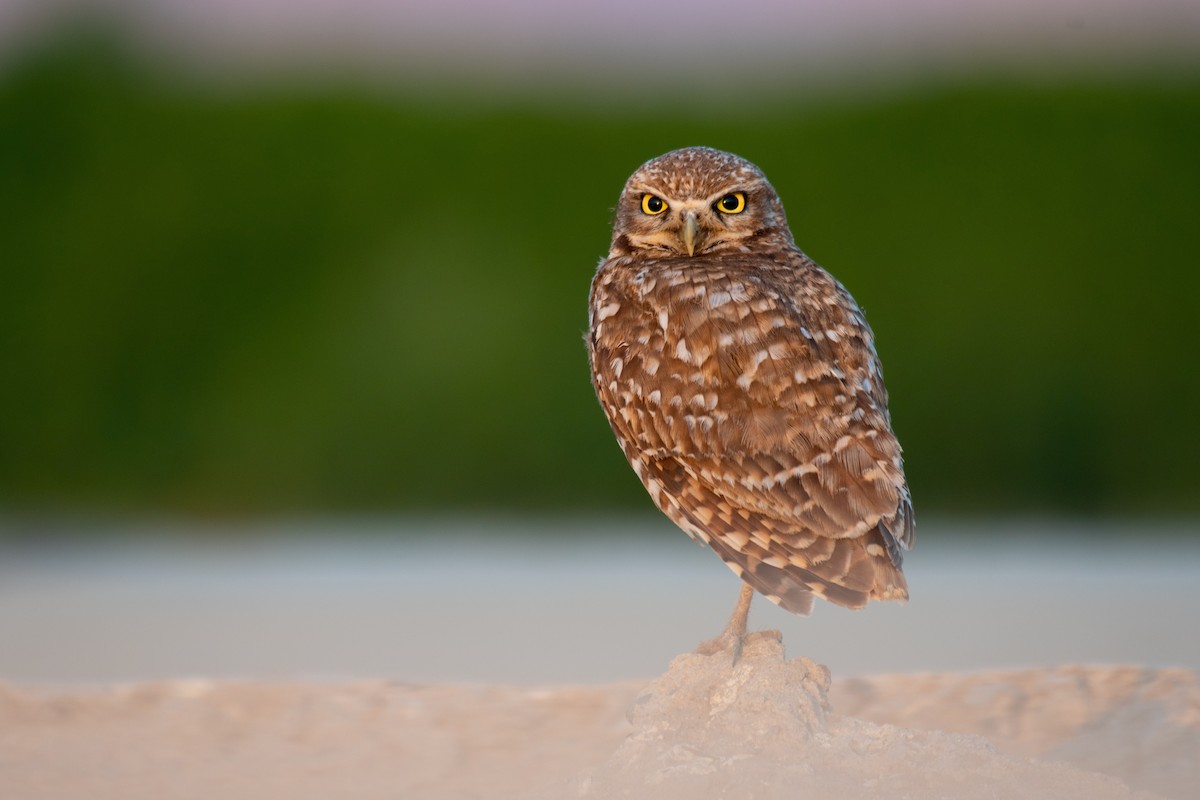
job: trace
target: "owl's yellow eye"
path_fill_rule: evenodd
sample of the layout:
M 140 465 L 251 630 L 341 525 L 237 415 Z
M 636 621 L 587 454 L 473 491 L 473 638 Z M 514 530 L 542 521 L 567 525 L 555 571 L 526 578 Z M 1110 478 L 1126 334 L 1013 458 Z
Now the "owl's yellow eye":
M 744 193 L 740 192 L 735 192 L 724 196 L 717 201 L 716 208 L 723 213 L 730 214 L 736 214 L 742 212 L 745 208 L 746 203 Z
M 665 201 L 654 195 L 648 193 L 643 195 L 641 206 L 643 212 L 649 215 L 658 215 L 666 211 L 668 206 Z

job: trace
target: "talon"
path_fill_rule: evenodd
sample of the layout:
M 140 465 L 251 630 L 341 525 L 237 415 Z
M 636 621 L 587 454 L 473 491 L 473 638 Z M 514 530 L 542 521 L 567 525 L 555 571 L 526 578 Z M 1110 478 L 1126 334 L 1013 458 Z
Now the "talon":
M 732 651 L 732 663 L 736 664 L 741 655 L 744 643 L 747 638 L 746 630 L 749 611 L 754 592 L 749 585 L 743 584 L 740 591 L 738 601 L 733 614 L 727 626 L 720 636 L 702 643 L 697 647 L 695 652 L 704 655 L 711 655 L 728 650 Z
M 727 631 L 718 637 L 701 643 L 694 651 L 698 654 L 709 656 L 728 651 L 732 654 L 731 665 L 736 665 L 740 658 L 746 645 L 765 639 L 781 642 L 782 636 L 781 631 L 774 629 L 737 634 Z
M 744 643 L 749 643 L 764 639 L 768 639 L 782 644 L 782 634 L 780 630 L 776 629 L 767 629 L 746 634 L 744 638 Z
M 697 646 L 694 652 L 703 655 L 713 655 L 727 651 L 732 651 L 732 660 L 735 664 L 740 656 L 743 646 L 743 636 L 730 636 L 725 633 L 715 638 L 704 642 Z

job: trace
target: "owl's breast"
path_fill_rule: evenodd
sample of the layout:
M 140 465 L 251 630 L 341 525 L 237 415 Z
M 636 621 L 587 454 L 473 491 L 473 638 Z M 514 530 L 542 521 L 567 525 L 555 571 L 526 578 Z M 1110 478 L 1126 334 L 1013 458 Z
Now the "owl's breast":
M 591 342 L 594 380 L 613 423 L 648 447 L 686 453 L 740 452 L 750 450 L 794 449 L 827 437 L 817 418 L 840 411 L 846 416 L 853 412 L 853 394 L 841 390 L 847 373 L 837 365 L 836 343 L 827 337 L 820 304 L 807 303 L 802 292 L 793 296 L 759 273 L 715 264 L 646 264 L 622 267 L 619 263 L 599 272 L 593 287 Z M 813 334 L 808 325 L 820 326 Z M 821 415 L 806 413 L 819 408 Z
M 611 418 L 616 414 L 631 433 L 646 437 L 643 443 L 684 452 L 716 453 L 801 451 L 822 447 L 865 427 L 887 429 L 886 399 L 868 326 L 844 288 L 814 265 L 812 273 L 719 263 L 675 263 L 623 264 L 620 260 L 603 266 L 593 284 L 591 337 L 594 380 Z

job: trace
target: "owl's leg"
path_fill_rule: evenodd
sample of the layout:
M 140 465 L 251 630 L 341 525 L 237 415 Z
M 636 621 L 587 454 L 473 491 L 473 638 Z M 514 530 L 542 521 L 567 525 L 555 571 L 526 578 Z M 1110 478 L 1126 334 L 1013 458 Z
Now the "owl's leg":
M 739 660 L 744 643 L 748 638 L 760 636 L 757 634 L 747 634 L 748 617 L 755 590 L 748 584 L 743 583 L 734 611 L 724 631 L 717 638 L 701 643 L 695 652 L 706 655 L 711 655 L 720 652 L 731 651 L 734 664 Z M 779 631 L 764 631 L 760 634 L 779 639 Z

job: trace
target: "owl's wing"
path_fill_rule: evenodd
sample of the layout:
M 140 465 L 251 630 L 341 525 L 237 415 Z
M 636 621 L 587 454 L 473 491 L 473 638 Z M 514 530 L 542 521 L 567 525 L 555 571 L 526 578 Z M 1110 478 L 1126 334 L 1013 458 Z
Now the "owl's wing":
M 898 446 L 891 431 L 882 379 L 869 328 L 844 289 L 820 269 L 740 272 L 723 267 L 662 272 L 622 291 L 610 285 L 597 308 L 608 308 L 608 336 L 593 337 L 593 369 L 597 390 L 628 457 L 657 504 L 682 528 L 707 543 L 748 583 L 789 610 L 808 614 L 814 593 L 841 605 L 859 608 L 870 599 L 903 598 L 908 594 L 900 568 L 901 550 L 913 542 L 912 511 Z

